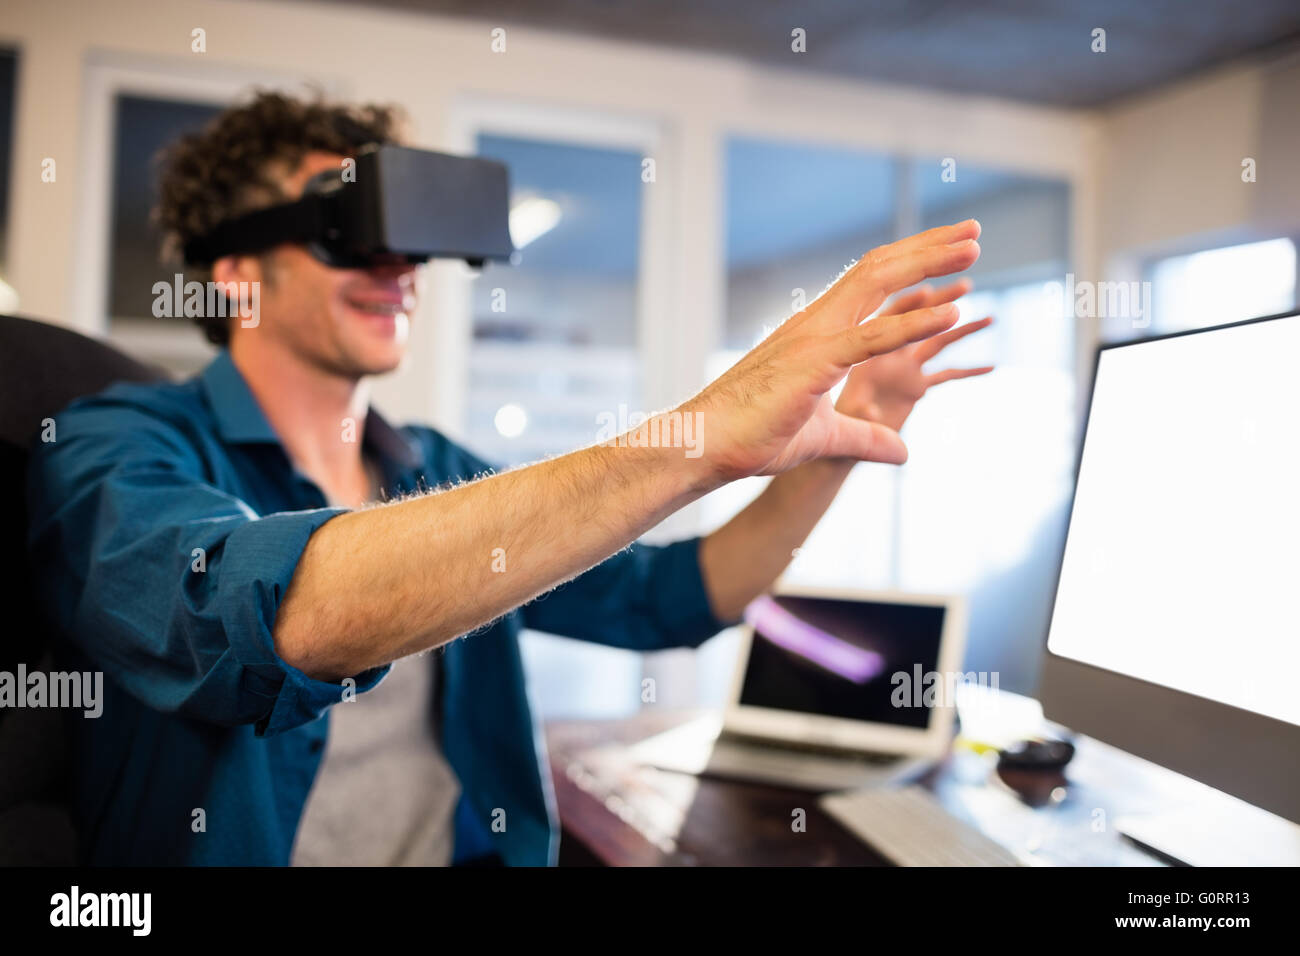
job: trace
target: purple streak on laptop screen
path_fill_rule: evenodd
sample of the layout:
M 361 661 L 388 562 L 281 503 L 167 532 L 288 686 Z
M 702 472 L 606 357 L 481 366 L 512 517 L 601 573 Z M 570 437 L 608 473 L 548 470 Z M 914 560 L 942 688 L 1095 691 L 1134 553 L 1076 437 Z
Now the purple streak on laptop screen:
M 882 673 L 886 665 L 881 655 L 846 642 L 800 618 L 779 604 L 770 596 L 765 595 L 756 599 L 745 609 L 745 621 L 753 627 L 756 635 L 837 675 L 858 684 L 862 684 Z

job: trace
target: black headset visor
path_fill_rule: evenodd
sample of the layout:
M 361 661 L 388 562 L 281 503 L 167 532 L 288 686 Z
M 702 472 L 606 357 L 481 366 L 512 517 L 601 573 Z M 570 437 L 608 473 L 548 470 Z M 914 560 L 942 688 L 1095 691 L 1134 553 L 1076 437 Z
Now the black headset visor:
M 257 210 L 221 223 L 206 235 L 185 243 L 184 258 L 189 265 L 209 265 L 225 255 L 257 253 L 283 243 L 302 243 L 323 263 L 338 268 L 364 268 L 392 262 L 423 262 L 431 258 L 463 259 L 477 268 L 488 260 L 508 260 L 514 250 L 509 233 L 509 192 L 507 167 L 497 161 L 387 145 L 362 149 L 353 162 L 314 177 L 299 200 Z

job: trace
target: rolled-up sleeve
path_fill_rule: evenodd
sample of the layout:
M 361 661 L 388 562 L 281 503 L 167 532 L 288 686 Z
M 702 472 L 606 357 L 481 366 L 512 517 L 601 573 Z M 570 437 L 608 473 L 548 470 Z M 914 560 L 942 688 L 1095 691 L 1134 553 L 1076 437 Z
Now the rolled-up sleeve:
M 538 630 L 623 648 L 646 651 L 677 647 L 695 647 L 734 622 L 718 619 L 711 610 L 699 562 L 700 538 L 690 538 L 664 546 L 637 543 L 523 607 L 525 625 Z
M 209 483 L 198 455 L 165 424 L 144 411 L 90 406 L 59 413 L 57 441 L 35 447 L 29 472 L 29 549 L 40 602 L 54 628 L 129 693 L 154 709 L 220 725 L 253 724 L 258 735 L 274 734 L 312 720 L 343 698 L 344 688 L 366 691 L 383 677 L 387 668 L 375 668 L 338 683 L 312 679 L 280 658 L 273 644 L 274 619 L 311 534 L 344 509 L 326 509 L 259 515 L 247 503 Z

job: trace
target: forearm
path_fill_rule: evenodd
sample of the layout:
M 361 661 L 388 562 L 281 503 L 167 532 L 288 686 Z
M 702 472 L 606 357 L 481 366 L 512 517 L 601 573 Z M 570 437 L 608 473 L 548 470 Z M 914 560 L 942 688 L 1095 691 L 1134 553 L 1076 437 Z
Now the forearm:
M 773 479 L 759 497 L 723 526 L 705 538 L 701 545 L 700 561 L 710 602 L 716 616 L 726 621 L 738 618 L 746 605 L 769 588 L 792 560 L 794 550 L 801 546 L 825 512 L 855 463 L 845 459 L 817 459 Z
M 273 636 L 281 658 L 313 677 L 332 681 L 443 643 L 487 623 L 602 560 L 708 489 L 707 483 L 680 450 L 597 446 L 456 488 L 340 516 L 325 524 L 309 539 L 277 617 Z

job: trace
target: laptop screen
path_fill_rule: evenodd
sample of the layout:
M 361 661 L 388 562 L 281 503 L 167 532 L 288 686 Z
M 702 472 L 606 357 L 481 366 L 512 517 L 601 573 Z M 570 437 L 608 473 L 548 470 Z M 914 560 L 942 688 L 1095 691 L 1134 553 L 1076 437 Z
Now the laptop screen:
M 935 685 L 946 610 L 941 606 L 803 596 L 763 596 L 751 604 L 744 615 L 754 631 L 739 698 L 741 705 L 821 716 L 923 729 L 928 726 L 932 707 L 926 705 L 925 688 Z

